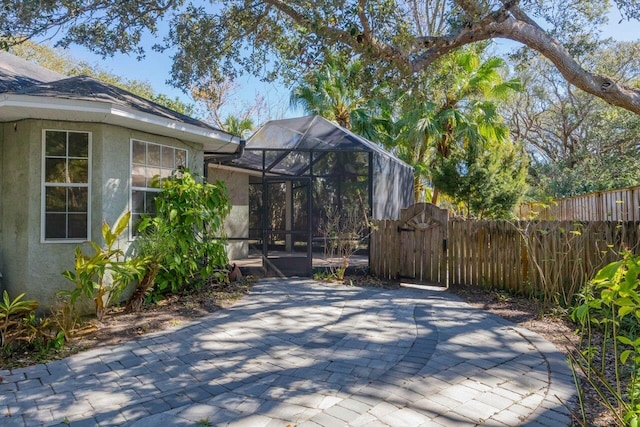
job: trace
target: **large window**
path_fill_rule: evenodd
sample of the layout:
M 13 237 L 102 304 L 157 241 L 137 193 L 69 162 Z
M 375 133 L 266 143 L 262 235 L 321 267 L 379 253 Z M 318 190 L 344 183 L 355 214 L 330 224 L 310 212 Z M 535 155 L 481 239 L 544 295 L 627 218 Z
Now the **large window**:
M 160 191 L 162 180 L 167 178 L 181 166 L 187 166 L 187 150 L 138 140 L 131 140 L 131 191 L 132 235 L 137 235 L 137 226 L 143 214 L 155 214 L 154 198 Z
M 91 134 L 86 132 L 43 130 L 43 208 L 42 235 L 43 241 L 82 241 L 90 239 L 90 215 L 89 202 L 90 198 L 91 154 Z

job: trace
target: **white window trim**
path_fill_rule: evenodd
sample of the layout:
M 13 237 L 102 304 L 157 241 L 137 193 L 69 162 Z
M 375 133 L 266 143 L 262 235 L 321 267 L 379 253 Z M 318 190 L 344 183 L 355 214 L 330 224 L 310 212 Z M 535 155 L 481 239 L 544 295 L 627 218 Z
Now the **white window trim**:
M 129 187 L 129 192 L 128 209 L 131 213 L 131 217 L 129 221 L 129 241 L 134 241 L 137 237 L 133 235 L 133 229 L 132 225 L 133 219 L 133 205 L 132 194 L 134 190 L 149 192 L 155 192 L 159 193 L 162 189 L 158 188 L 133 186 L 132 178 L 133 166 L 133 145 L 134 141 L 150 144 L 162 147 L 173 148 L 171 149 L 185 151 L 185 165 L 189 165 L 189 149 L 166 144 L 162 144 L 137 138 L 130 138 L 129 146 L 130 150 L 129 175 L 128 179 Z M 146 167 L 146 160 L 145 165 Z
M 79 130 L 65 129 L 52 129 L 42 129 L 41 136 L 41 205 L 40 209 L 41 221 L 41 243 L 46 244 L 61 244 L 76 244 L 91 241 L 92 215 L 92 190 L 92 132 Z M 88 188 L 87 215 L 87 235 L 86 239 L 76 239 L 58 238 L 54 239 L 45 237 L 46 217 L 46 184 L 45 180 L 46 174 L 46 131 L 61 132 L 84 133 L 88 135 L 88 182 L 85 184 L 76 184 L 56 183 L 56 186 L 69 187 L 84 187 Z

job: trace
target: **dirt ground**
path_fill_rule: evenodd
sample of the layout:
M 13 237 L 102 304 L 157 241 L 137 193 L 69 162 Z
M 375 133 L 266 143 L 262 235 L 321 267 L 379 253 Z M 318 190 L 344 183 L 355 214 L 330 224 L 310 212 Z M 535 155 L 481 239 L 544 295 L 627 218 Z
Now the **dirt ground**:
M 222 286 L 206 286 L 200 290 L 170 297 L 155 304 L 145 305 L 141 313 L 127 313 L 121 308 L 112 308 L 101 323 L 94 320 L 86 322 L 66 348 L 56 353 L 48 354 L 45 360 L 40 356 L 32 354 L 14 354 L 10 360 L 0 358 L 0 369 L 34 364 L 55 358 L 61 358 L 88 348 L 125 342 L 146 334 L 182 324 L 227 307 L 250 292 L 254 279 L 245 277 L 242 281 Z M 476 287 L 465 287 L 457 286 L 449 289 L 473 306 L 492 312 L 541 335 L 551 342 L 561 351 L 566 353 L 578 344 L 578 337 L 574 334 L 575 326 L 559 313 L 547 313 L 537 302 L 499 292 L 488 292 Z M 586 399 L 587 426 L 608 426 L 615 425 L 615 420 L 598 402 L 596 394 L 587 388 Z M 344 284 L 358 286 L 372 286 L 390 288 L 398 288 L 398 284 L 367 277 L 346 277 Z M 582 424 L 577 420 L 576 425 Z

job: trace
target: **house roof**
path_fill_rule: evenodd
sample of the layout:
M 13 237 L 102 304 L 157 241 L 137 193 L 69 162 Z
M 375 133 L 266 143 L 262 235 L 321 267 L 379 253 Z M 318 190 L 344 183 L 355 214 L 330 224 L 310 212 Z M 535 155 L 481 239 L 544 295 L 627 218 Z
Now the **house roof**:
M 73 121 L 84 121 L 113 124 L 151 133 L 202 143 L 206 153 L 231 153 L 237 151 L 240 138 L 220 130 L 205 123 L 172 110 L 127 91 L 88 76 L 67 77 L 5 52 L 0 52 L 0 121 L 4 122 L 30 118 Z

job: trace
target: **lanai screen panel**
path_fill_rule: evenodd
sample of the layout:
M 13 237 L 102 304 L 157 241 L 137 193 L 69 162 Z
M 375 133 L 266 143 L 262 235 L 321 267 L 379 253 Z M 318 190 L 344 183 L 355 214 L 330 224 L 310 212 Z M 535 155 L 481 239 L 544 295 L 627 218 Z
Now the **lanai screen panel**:
M 261 172 L 268 176 L 311 176 L 313 180 L 313 201 L 314 209 L 313 228 L 315 231 L 328 205 L 342 208 L 358 204 L 368 206 L 368 215 L 374 219 L 397 219 L 400 215 L 400 210 L 413 204 L 413 168 L 398 159 L 374 143 L 319 116 L 307 116 L 298 118 L 270 121 L 258 130 L 248 141 L 244 155 L 234 162 L 235 165 Z
M 412 167 L 389 155 L 375 153 L 373 159 L 373 172 L 372 176 L 373 184 L 373 203 L 372 205 L 373 219 L 381 220 L 386 219 L 399 219 L 401 210 L 410 206 L 414 203 L 414 173 Z

